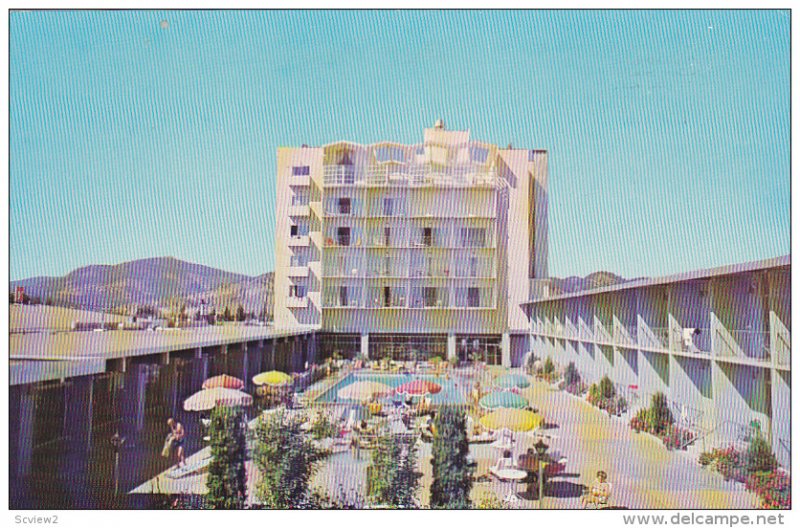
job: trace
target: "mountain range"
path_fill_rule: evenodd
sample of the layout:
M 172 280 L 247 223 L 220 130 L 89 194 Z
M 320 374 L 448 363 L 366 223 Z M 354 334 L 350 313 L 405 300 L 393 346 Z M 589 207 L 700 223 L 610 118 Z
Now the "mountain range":
M 550 278 L 550 296 L 573 293 L 604 287 L 627 282 L 636 279 L 626 279 L 611 272 L 600 271 L 592 273 L 584 277 L 572 276 L 565 278 Z
M 169 257 L 158 257 L 132 261 L 114 265 L 92 265 L 76 269 L 61 277 L 36 277 L 10 282 L 10 292 L 23 285 L 26 295 L 54 305 L 93 310 L 109 310 L 124 314 L 132 314 L 140 306 L 151 306 L 177 310 L 184 305 L 190 308 L 197 307 L 203 300 L 212 308 L 221 311 L 227 306 L 234 310 L 241 304 L 247 312 L 259 315 L 272 313 L 273 285 L 273 271 L 255 277 L 234 273 Z M 550 278 L 550 295 L 572 293 L 622 283 L 629 280 L 613 273 L 600 271 L 582 277 Z
M 203 299 L 212 308 L 222 310 L 229 306 L 233 311 L 240 304 L 248 311 L 260 316 L 265 310 L 271 314 L 272 304 L 273 272 L 269 272 L 255 277 L 230 272 L 169 257 L 158 257 L 132 261 L 114 265 L 92 265 L 76 269 L 61 277 L 36 277 L 10 282 L 10 288 L 13 292 L 17 286 L 23 286 L 27 295 L 55 305 L 94 310 L 110 310 L 122 313 L 134 313 L 137 307 L 152 306 L 165 308 L 196 307 Z

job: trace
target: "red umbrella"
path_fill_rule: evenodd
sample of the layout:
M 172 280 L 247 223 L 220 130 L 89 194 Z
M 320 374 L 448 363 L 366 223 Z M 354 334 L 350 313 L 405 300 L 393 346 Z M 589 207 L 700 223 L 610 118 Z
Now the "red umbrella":
M 209 378 L 202 384 L 202 389 L 221 388 L 234 389 L 239 390 L 245 387 L 244 381 L 238 378 L 224 374 Z
M 409 382 L 408 382 L 401 385 L 395 389 L 397 393 L 402 394 L 416 395 L 435 394 L 441 391 L 443 389 L 440 385 L 430 381 L 424 380 L 414 380 Z

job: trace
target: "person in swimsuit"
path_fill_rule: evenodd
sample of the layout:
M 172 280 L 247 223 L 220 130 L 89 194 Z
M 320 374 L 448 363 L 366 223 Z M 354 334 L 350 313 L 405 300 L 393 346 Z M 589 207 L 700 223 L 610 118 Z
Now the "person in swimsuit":
M 185 453 L 184 448 L 185 430 L 182 424 L 172 418 L 168 418 L 167 424 L 170 428 L 171 433 L 173 440 L 173 447 L 175 450 L 176 455 L 178 459 L 178 468 L 185 464 Z

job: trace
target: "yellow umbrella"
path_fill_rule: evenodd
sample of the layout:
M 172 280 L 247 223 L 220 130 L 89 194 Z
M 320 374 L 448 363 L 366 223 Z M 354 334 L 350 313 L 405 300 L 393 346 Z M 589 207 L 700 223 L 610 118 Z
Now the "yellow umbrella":
M 385 394 L 391 391 L 391 387 L 383 383 L 372 381 L 357 381 L 339 390 L 337 393 L 338 398 L 365 402 L 370 400 L 375 396 Z
M 292 377 L 285 373 L 278 371 L 270 371 L 261 373 L 253 377 L 252 380 L 255 385 L 271 385 L 275 386 L 284 385 L 292 382 Z
M 489 429 L 493 430 L 508 429 L 515 432 L 520 432 L 529 431 L 540 426 L 543 421 L 543 417 L 530 411 L 521 409 L 516 409 L 502 408 L 488 414 L 480 419 L 480 423 Z

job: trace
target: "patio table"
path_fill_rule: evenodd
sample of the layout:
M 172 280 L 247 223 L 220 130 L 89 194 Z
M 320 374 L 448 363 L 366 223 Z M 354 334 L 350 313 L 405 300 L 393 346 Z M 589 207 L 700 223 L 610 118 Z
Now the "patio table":
M 496 475 L 502 480 L 506 480 L 512 482 L 511 487 L 508 491 L 508 493 L 503 500 L 505 502 L 516 502 L 520 498 L 513 488 L 517 483 L 527 477 L 527 472 L 519 469 L 507 468 L 508 469 L 497 470 Z

